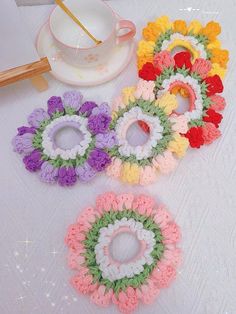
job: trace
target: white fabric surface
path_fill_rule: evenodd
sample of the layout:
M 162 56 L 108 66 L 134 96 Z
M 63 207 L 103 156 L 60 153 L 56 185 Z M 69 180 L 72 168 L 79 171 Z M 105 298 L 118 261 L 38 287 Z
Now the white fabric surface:
M 225 80 L 225 95 L 227 103 L 221 128 L 223 136 L 210 146 L 206 146 L 200 150 L 190 150 L 172 175 L 160 177 L 156 184 L 143 188 L 124 185 L 103 175 L 87 185 L 78 184 L 70 189 L 64 189 L 57 186 L 49 186 L 40 182 L 38 176 L 27 172 L 19 155 L 12 152 L 11 141 L 16 132 L 16 128 L 26 123 L 26 117 L 35 107 L 46 106 L 46 100 L 52 95 L 60 95 L 65 90 L 70 88 L 48 76 L 50 86 L 48 91 L 40 94 L 32 88 L 29 82 L 20 82 L 0 90 L 0 204 L 1 222 L 0 235 L 1 243 L 0 266 L 0 314 L 58 314 L 62 313 L 73 314 L 117 313 L 116 308 L 100 309 L 91 303 L 86 296 L 77 295 L 68 282 L 72 274 L 66 264 L 67 249 L 63 241 L 68 225 L 74 221 L 82 208 L 88 204 L 93 205 L 96 195 L 107 190 L 146 192 L 167 205 L 181 227 L 183 237 L 182 244 L 184 262 L 176 281 L 169 289 L 162 291 L 156 302 L 149 306 L 140 306 L 136 313 L 141 314 L 197 314 L 236 313 L 235 283 L 236 277 L 236 213 L 235 174 L 236 134 L 235 115 L 236 82 L 235 73 L 236 57 L 235 14 L 236 4 L 234 0 L 216 0 L 200 1 L 174 0 L 170 1 L 162 0 L 115 0 L 110 3 L 119 14 L 134 21 L 140 31 L 147 21 L 163 14 L 167 14 L 174 18 L 182 18 L 186 19 L 199 18 L 204 22 L 216 18 L 222 25 L 223 33 L 221 37 L 224 45 L 230 50 L 231 58 L 228 74 Z M 97 101 L 111 101 L 112 97 L 118 95 L 121 88 L 130 84 L 134 84 L 136 80 L 135 59 L 127 69 L 114 81 L 98 87 L 81 89 L 86 98 Z M 47 6 L 20 8 L 34 39 L 41 24 L 46 20 L 51 7 Z M 188 7 L 192 7 L 200 10 L 179 10 Z M 20 242 L 28 239 L 29 243 Z

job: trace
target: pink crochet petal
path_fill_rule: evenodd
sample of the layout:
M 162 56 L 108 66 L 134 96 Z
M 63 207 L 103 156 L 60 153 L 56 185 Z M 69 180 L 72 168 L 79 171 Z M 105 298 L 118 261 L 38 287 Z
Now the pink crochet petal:
M 170 265 L 168 265 L 164 263 L 159 262 L 158 265 L 158 267 L 154 269 L 154 270 L 152 273 L 152 277 L 156 284 L 156 285 L 159 289 L 168 287 L 173 280 L 175 279 L 176 275 L 176 271 L 174 267 Z
M 126 294 L 127 293 L 125 293 L 122 291 L 121 291 L 118 296 L 119 303 L 120 302 L 124 303 L 127 302 L 128 298 Z
M 154 167 L 149 166 L 145 166 L 141 168 L 140 173 L 140 184 L 143 185 L 147 185 L 152 183 L 155 182 L 156 178 L 156 171 Z
M 155 82 L 153 81 L 146 81 L 142 79 L 140 79 L 137 84 L 136 90 L 134 94 L 134 95 L 137 99 L 142 98 L 145 100 L 148 100 L 153 101 L 155 98 L 154 90 L 155 86 Z
M 118 195 L 116 199 L 117 199 L 118 208 L 119 210 L 123 210 L 124 208 L 129 209 L 133 208 L 132 207 L 132 204 L 134 199 L 134 195 L 130 193 L 126 193 Z
M 210 109 L 212 109 L 216 111 L 220 111 L 224 110 L 224 109 L 226 105 L 226 103 L 224 97 L 223 97 L 219 95 L 214 95 L 210 96 L 210 98 L 212 103 L 210 107 Z
M 85 276 L 77 275 L 71 279 L 71 283 L 76 290 L 81 293 L 84 294 L 90 293 L 96 290 L 97 285 L 92 283 L 92 276 L 90 275 Z
M 82 249 L 77 251 L 77 249 L 73 250 L 70 251 L 68 258 L 68 264 L 71 269 L 76 269 L 80 271 L 82 271 L 84 268 L 84 263 L 81 263 L 81 259 L 79 257 L 85 252 L 84 248 Z
M 78 241 L 77 238 L 78 228 L 78 224 L 74 224 L 69 226 L 67 234 L 65 238 L 65 243 L 71 248 L 76 248 L 77 246 Z
M 133 203 L 133 209 L 136 209 L 137 212 L 141 214 L 149 213 L 152 212 L 155 203 L 154 199 L 148 196 L 144 195 L 140 195 L 136 197 Z
M 117 111 L 121 108 L 124 108 L 125 106 L 125 104 L 123 102 L 122 96 L 120 96 L 116 97 L 113 101 L 112 106 L 112 110 Z
M 86 221 L 91 222 L 89 223 L 94 223 L 96 219 L 96 214 L 95 210 L 91 207 L 89 207 L 84 210 L 83 211 L 81 216 L 86 217 Z
M 117 208 L 116 196 L 115 193 L 111 192 L 107 192 L 97 197 L 96 202 L 96 208 L 99 212 L 108 211 L 109 211 L 114 208 Z
M 153 164 L 156 168 L 158 170 L 162 173 L 169 173 L 173 171 L 176 167 L 177 165 L 177 161 L 174 157 L 172 153 L 169 151 L 165 151 L 163 154 L 158 156 L 154 159 L 153 160 Z
M 74 252 L 70 252 L 68 256 L 68 266 L 72 269 L 76 269 L 77 267 L 77 260 L 76 262 L 77 254 Z
M 173 114 L 170 118 L 170 120 L 173 124 L 172 129 L 176 132 L 184 134 L 187 133 L 188 129 L 188 123 L 187 118 L 183 115 L 177 115 Z
M 156 286 L 154 281 L 150 279 L 149 279 L 147 283 L 147 284 L 141 286 L 139 293 L 137 293 L 138 296 L 144 304 L 149 304 L 153 303 L 157 296 L 159 295 L 160 291 Z
M 208 74 L 211 69 L 211 62 L 208 60 L 201 58 L 197 58 L 199 59 L 196 59 L 192 67 L 192 72 L 195 72 L 200 75 L 202 79 L 206 78 Z
M 131 287 L 130 287 L 126 290 L 125 294 L 124 292 L 120 292 L 118 298 L 118 307 L 121 312 L 126 314 L 130 314 L 137 308 L 138 302 L 138 298 L 136 292 L 136 290 Z
M 181 265 L 182 261 L 182 254 L 181 249 L 175 247 L 174 245 L 170 244 L 165 246 L 166 250 L 164 252 L 163 259 L 164 259 L 166 264 L 169 264 L 176 268 Z
M 154 219 L 155 223 L 159 225 L 161 228 L 165 228 L 168 224 L 168 223 L 172 221 L 172 217 L 170 213 L 167 210 L 164 205 L 160 206 L 159 206 L 154 217 Z
M 162 229 L 162 234 L 164 238 L 164 241 L 162 241 L 166 244 L 175 243 L 180 241 L 181 235 L 180 230 L 178 226 L 175 222 L 170 222 L 163 228 Z
M 112 296 L 112 290 L 107 291 L 109 292 L 104 291 L 106 290 L 105 286 L 101 285 L 102 286 L 99 286 L 97 290 L 94 291 L 91 295 L 91 301 L 96 304 L 102 307 L 106 307 L 110 304 Z
M 106 172 L 108 176 L 113 176 L 111 177 L 119 178 L 121 173 L 121 171 L 122 161 L 118 158 L 113 157 L 112 160 L 111 164 L 107 167 Z
M 206 144 L 210 144 L 215 141 L 215 140 L 221 136 L 221 132 L 220 131 L 213 123 L 204 123 L 206 124 L 202 127 L 204 143 Z
M 157 53 L 155 54 L 154 59 L 154 66 L 158 68 L 162 71 L 166 68 L 170 67 L 174 67 L 175 63 L 174 59 L 173 58 L 170 53 L 171 52 L 165 51 L 161 51 L 163 52 Z

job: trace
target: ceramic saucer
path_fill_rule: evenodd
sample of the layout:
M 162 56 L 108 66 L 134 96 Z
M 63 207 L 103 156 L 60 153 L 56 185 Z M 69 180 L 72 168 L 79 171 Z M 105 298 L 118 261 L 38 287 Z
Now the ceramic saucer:
M 41 29 L 38 35 L 36 43 L 36 47 L 40 57 L 43 57 L 47 56 L 52 69 L 51 74 L 57 79 L 65 83 L 78 86 L 87 86 L 98 85 L 106 82 L 111 80 L 121 73 L 129 63 L 133 55 L 134 49 L 134 41 L 130 41 L 116 47 L 113 54 L 107 62 L 106 64 L 102 64 L 94 68 L 84 68 L 76 67 L 65 62 L 62 57 L 59 49 L 55 45 L 47 22 Z

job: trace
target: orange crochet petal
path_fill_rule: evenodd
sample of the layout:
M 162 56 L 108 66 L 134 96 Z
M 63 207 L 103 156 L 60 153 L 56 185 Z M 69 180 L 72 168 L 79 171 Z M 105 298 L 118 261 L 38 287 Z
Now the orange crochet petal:
M 211 50 L 212 55 L 211 60 L 212 63 L 218 63 L 221 67 L 226 68 L 226 66 L 228 62 L 229 58 L 229 54 L 228 50 L 225 50 L 216 48 Z
M 183 20 L 176 20 L 176 22 L 175 20 L 173 24 L 174 26 L 174 32 L 177 32 L 182 34 L 185 35 L 187 34 L 188 30 L 186 22 Z
M 208 39 L 212 41 L 216 39 L 216 38 L 221 32 L 221 27 L 219 23 L 212 21 L 208 23 L 207 24 L 200 32 L 202 34 L 209 38 Z
M 154 22 L 149 22 L 145 28 L 144 28 L 142 33 L 144 38 L 149 41 L 156 41 L 159 36 L 162 32 L 161 28 Z

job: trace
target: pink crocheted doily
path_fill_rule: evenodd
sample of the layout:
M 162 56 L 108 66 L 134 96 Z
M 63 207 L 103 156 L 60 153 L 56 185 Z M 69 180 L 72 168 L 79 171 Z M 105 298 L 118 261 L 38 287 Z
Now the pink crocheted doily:
M 127 314 L 132 313 L 137 307 L 139 303 L 147 304 L 152 303 L 159 294 L 161 289 L 169 286 L 176 276 L 176 269 L 179 265 L 181 260 L 181 250 L 176 246 L 180 239 L 180 230 L 164 206 L 157 206 L 151 197 L 144 195 L 123 194 L 117 195 L 111 191 L 97 197 L 96 206 L 86 208 L 77 219 L 76 223 L 72 224 L 69 228 L 65 241 L 69 248 L 69 255 L 68 259 L 69 267 L 77 271 L 71 282 L 74 287 L 79 293 L 88 294 L 92 302 L 102 307 L 106 307 L 113 303 L 117 306 L 120 312 Z M 115 260 L 111 253 L 111 244 L 115 237 L 122 233 L 132 233 L 140 243 L 140 249 L 137 255 L 131 260 L 123 262 Z

